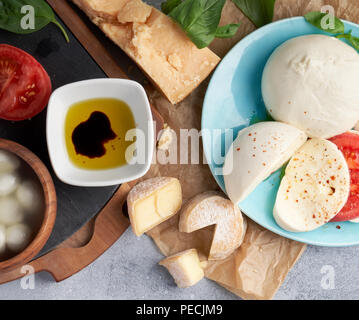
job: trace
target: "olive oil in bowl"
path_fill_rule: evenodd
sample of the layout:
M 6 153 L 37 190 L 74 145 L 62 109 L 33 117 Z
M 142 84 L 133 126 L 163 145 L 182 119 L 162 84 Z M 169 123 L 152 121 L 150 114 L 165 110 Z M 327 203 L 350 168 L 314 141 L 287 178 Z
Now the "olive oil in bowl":
M 124 102 L 120 100 L 111 98 L 99 98 L 87 100 L 73 104 L 68 111 L 65 122 L 65 138 L 67 151 L 71 162 L 82 169 L 99 170 L 115 168 L 127 164 L 125 155 L 128 147 L 135 142 L 131 141 L 125 141 L 126 132 L 136 127 L 133 114 L 129 106 Z

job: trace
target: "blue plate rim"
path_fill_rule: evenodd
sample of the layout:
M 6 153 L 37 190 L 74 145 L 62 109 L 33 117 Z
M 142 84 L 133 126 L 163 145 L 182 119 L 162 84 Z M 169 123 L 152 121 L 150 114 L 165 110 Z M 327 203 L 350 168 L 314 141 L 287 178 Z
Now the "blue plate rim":
M 267 29 L 273 27 L 273 25 L 278 25 L 283 24 L 289 21 L 305 20 L 304 16 L 296 16 L 275 21 L 255 30 L 240 40 L 237 44 L 232 47 L 222 59 L 220 63 L 212 75 L 207 88 L 204 99 L 203 104 L 201 119 L 201 130 L 205 129 L 204 124 L 204 113 L 205 107 L 208 103 L 208 93 L 213 86 L 214 86 L 216 74 L 220 72 L 220 68 L 222 64 L 226 63 L 227 60 L 229 60 L 235 51 L 238 50 L 238 47 L 243 46 L 246 42 L 257 34 L 262 32 Z M 355 246 L 359 245 L 359 237 L 357 241 L 353 242 L 340 243 L 340 244 L 317 241 L 305 240 L 296 236 L 296 233 L 292 233 L 290 237 L 283 231 L 280 230 L 280 228 L 276 229 L 269 226 L 264 227 L 260 222 L 246 214 L 239 204 L 240 209 L 248 218 L 252 220 L 267 230 L 284 237 L 288 239 L 307 244 L 316 246 L 331 247 L 346 247 Z M 227 195 L 226 190 L 222 186 L 214 172 L 212 166 L 208 165 L 212 175 L 216 182 L 223 192 Z M 359 25 L 349 21 L 341 19 L 346 26 L 353 26 L 359 29 Z M 207 160 L 209 160 L 207 156 L 209 153 L 205 142 L 203 137 L 203 148 L 204 154 Z

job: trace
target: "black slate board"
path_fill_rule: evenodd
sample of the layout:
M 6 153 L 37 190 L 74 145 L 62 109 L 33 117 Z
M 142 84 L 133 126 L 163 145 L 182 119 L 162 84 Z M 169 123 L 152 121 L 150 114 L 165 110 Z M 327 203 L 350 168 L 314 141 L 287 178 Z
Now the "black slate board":
M 54 180 L 58 201 L 58 207 L 56 223 L 52 234 L 46 245 L 40 253 L 42 255 L 50 251 L 77 231 L 100 211 L 116 190 L 118 186 L 95 188 L 74 187 L 63 183 L 57 179 L 53 171 L 49 160 L 45 134 L 46 120 L 46 109 L 33 119 L 20 122 L 12 122 L 0 120 L 0 137 L 15 141 L 27 147 L 43 161 L 49 170 Z M 0 43 L 6 43 L 20 48 L 31 54 L 42 64 L 49 74 L 54 89 L 69 83 L 82 80 L 96 78 L 102 78 L 107 77 L 67 28 L 70 39 L 69 45 L 65 40 L 62 34 L 56 26 L 52 24 L 39 31 L 29 35 L 18 35 L 0 30 Z

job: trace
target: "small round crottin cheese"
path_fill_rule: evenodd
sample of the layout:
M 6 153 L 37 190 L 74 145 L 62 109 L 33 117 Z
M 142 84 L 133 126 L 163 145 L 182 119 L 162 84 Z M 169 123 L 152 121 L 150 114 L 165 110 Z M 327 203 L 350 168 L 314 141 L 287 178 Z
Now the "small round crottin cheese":
M 247 228 L 247 223 L 245 218 L 242 214 L 237 205 L 233 204 L 230 200 L 224 198 L 217 192 L 209 191 L 198 195 L 193 198 L 186 203 L 181 212 L 179 223 L 179 231 L 189 233 L 193 232 L 211 225 L 216 225 L 210 250 L 208 260 L 221 260 L 227 258 L 236 249 L 242 244 Z
M 196 249 L 191 249 L 178 253 L 166 258 L 159 262 L 159 264 L 167 268 L 167 269 L 174 279 L 178 287 L 182 288 L 186 288 L 194 285 L 200 281 L 204 276 L 204 272 L 202 268 L 202 264 L 199 259 L 198 253 Z
M 359 69 L 359 55 L 355 49 L 336 38 L 323 35 L 308 35 L 291 39 L 286 42 L 276 49 L 269 59 L 264 69 L 262 81 L 262 91 L 264 102 L 269 113 L 276 120 L 290 124 L 306 132 L 309 137 L 328 138 L 341 134 L 353 128 L 359 118 L 359 83 L 358 79 Z
M 180 182 L 178 179 L 170 177 L 156 177 L 139 182 L 129 193 L 127 199 L 127 204 L 129 216 L 133 231 L 138 237 L 161 223 L 175 215 L 180 209 L 182 205 L 182 191 Z

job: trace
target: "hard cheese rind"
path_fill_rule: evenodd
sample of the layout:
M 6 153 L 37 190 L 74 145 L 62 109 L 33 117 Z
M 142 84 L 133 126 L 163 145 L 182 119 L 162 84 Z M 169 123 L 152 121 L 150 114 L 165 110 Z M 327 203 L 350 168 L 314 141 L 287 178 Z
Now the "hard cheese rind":
M 346 202 L 349 195 L 350 185 L 350 177 L 349 170 L 342 152 L 332 142 L 322 139 L 311 139 L 302 146 L 294 155 L 287 167 L 279 188 L 274 208 L 274 217 L 276 221 L 283 229 L 294 232 L 303 232 L 313 230 L 328 222 L 342 209 Z
M 182 232 L 190 233 L 211 225 L 216 225 L 214 234 L 208 260 L 221 260 L 227 257 L 242 244 L 246 230 L 247 225 L 244 217 L 238 207 L 229 200 L 220 196 L 219 193 L 210 191 L 198 195 L 186 203 L 181 213 L 179 224 L 179 230 Z
M 268 121 L 255 124 L 240 131 L 237 137 L 227 153 L 223 170 L 224 180 L 226 189 L 228 196 L 234 203 L 238 203 L 243 200 L 264 180 L 272 173 L 280 168 L 288 161 L 295 151 L 303 145 L 307 139 L 306 133 L 292 126 L 278 122 L 272 122 Z
M 204 276 L 204 272 L 201 266 L 197 251 L 196 249 L 190 249 L 174 255 L 168 257 L 160 262 L 159 264 L 167 268 L 169 272 L 172 276 L 179 288 L 184 288 L 192 286 L 200 281 Z
M 139 0 L 73 0 L 79 7 L 87 13 L 94 23 L 98 25 L 106 35 L 131 57 L 168 99 L 171 103 L 175 104 L 181 101 L 188 95 L 206 78 L 219 62 L 220 58 L 207 48 L 199 49 L 193 44 L 179 26 L 167 16 L 156 9 L 151 7 Z
M 180 210 L 182 203 L 182 192 L 179 180 L 175 178 L 165 177 L 158 177 L 143 181 L 136 185 L 129 193 L 127 200 L 128 210 L 129 216 L 134 233 L 139 236 L 176 214 Z

